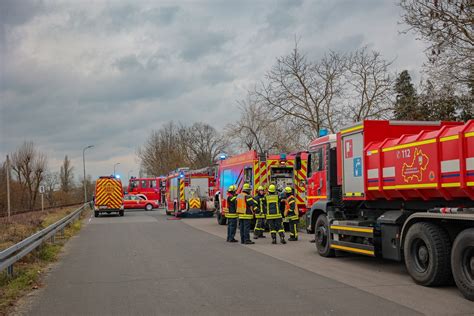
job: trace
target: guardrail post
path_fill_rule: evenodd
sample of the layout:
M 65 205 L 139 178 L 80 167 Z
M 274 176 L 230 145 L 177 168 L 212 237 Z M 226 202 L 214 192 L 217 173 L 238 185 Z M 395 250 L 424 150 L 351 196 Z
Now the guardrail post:
M 7 267 L 7 276 L 9 277 L 13 277 L 14 270 L 13 269 L 13 264 Z
M 55 243 L 55 235 L 54 233 L 51 237 L 51 243 Z

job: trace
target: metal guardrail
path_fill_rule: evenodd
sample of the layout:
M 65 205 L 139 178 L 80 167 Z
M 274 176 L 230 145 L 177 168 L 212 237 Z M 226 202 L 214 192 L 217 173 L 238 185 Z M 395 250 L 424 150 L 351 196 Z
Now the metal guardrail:
M 70 214 L 58 221 L 30 236 L 18 243 L 0 252 L 0 272 L 6 269 L 9 275 L 13 275 L 13 264 L 15 263 L 31 252 L 44 242 L 50 238 L 54 241 L 55 235 L 59 232 L 63 233 L 64 228 L 76 220 L 87 207 L 91 207 L 88 202 Z

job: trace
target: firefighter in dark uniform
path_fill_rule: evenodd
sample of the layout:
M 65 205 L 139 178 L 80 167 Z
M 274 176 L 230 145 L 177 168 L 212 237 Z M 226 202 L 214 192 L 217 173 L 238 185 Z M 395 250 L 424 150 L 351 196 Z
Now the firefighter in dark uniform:
M 257 190 L 257 195 L 253 198 L 256 202 L 258 208 L 256 213 L 255 214 L 256 223 L 254 229 L 254 239 L 263 238 L 265 238 L 264 234 L 265 228 L 265 192 L 263 187 L 259 186 Z
M 228 210 L 225 216 L 227 219 L 228 224 L 227 229 L 227 242 L 238 242 L 235 238 L 236 231 L 237 227 L 238 214 L 236 213 L 237 207 L 236 209 L 237 203 L 237 196 L 235 191 L 236 187 L 232 184 L 228 189 L 227 204 Z
M 282 226 L 282 214 L 280 208 L 281 199 L 276 192 L 276 188 L 273 184 L 269 186 L 267 196 L 265 197 L 266 207 L 266 219 L 269 226 L 272 238 L 272 244 L 277 244 L 276 234 L 278 233 L 280 237 L 280 241 L 282 244 L 286 244 L 284 230 Z
M 241 242 L 243 244 L 254 244 L 254 242 L 250 240 L 251 221 L 253 220 L 254 214 L 257 210 L 257 206 L 255 201 L 251 195 L 250 196 L 251 189 L 250 185 L 246 182 L 243 186 L 242 192 L 237 196 L 237 212 L 239 219 L 240 230 Z
M 289 241 L 298 241 L 298 234 L 297 227 L 299 220 L 299 214 L 292 188 L 287 186 L 285 189 L 285 207 L 284 216 L 289 219 L 289 224 L 290 236 Z

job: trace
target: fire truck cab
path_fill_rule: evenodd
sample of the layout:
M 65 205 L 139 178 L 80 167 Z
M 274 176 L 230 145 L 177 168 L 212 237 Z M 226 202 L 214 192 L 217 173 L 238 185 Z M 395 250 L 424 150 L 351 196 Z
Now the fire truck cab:
M 148 200 L 155 200 L 158 204 L 163 205 L 165 201 L 164 199 L 165 193 L 165 177 L 143 178 L 131 177 L 129 181 L 128 193 L 134 195 L 141 194 L 145 195 Z

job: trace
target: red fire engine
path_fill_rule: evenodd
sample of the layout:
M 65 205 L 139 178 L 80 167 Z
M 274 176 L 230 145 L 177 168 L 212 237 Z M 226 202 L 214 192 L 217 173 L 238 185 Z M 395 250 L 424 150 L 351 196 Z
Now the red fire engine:
M 327 135 L 312 142 L 309 148 L 308 185 L 308 196 L 307 229 L 315 233 L 316 245 L 319 255 L 327 257 L 334 256 L 336 250 L 405 261 L 408 272 L 417 283 L 427 286 L 446 284 L 453 275 L 457 285 L 466 298 L 474 301 L 474 119 L 465 124 L 453 122 L 407 122 L 366 120 L 361 123 L 345 128 L 335 135 Z
M 165 177 L 147 178 L 141 178 L 131 177 L 129 181 L 128 192 L 130 194 L 142 194 L 146 196 L 148 200 L 153 200 L 162 205 L 165 203 Z
M 227 210 L 227 203 L 226 198 L 227 190 L 230 185 L 236 185 L 239 192 L 244 183 L 249 183 L 252 188 L 252 194 L 256 194 L 256 190 L 260 186 L 266 187 L 272 183 L 276 185 L 279 192 L 282 192 L 285 187 L 289 186 L 294 189 L 296 201 L 302 216 L 306 211 L 306 198 L 305 187 L 307 163 L 306 154 L 299 155 L 299 167 L 297 171 L 294 167 L 296 154 L 266 155 L 259 155 L 254 150 L 219 161 L 216 179 L 216 194 L 215 198 L 217 213 L 217 220 L 220 225 L 226 225 L 225 213 Z
M 181 168 L 169 174 L 166 180 L 165 188 L 166 204 L 166 213 L 169 215 L 173 214 L 176 216 L 188 216 L 195 215 L 212 216 L 214 213 L 214 189 L 215 185 L 214 174 L 214 168 L 210 167 L 197 170 L 190 170 L 187 168 Z

